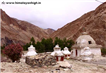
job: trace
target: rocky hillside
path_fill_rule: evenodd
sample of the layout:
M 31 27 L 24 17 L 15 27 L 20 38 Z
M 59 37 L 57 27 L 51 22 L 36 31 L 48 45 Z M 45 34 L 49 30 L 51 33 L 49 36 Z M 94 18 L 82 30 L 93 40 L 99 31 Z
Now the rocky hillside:
M 49 35 L 53 33 L 55 30 L 50 28 L 48 28 L 44 30 L 49 34 Z
M 35 41 L 39 41 L 43 38 L 48 38 L 49 36 L 47 32 L 45 32 L 45 30 L 34 25 L 25 21 L 23 21 L 13 18 L 9 17 L 2 9 L 0 9 L 1 13 L 1 19 L 0 17 L 1 23 L 1 45 L 6 44 L 15 43 L 19 43 L 23 45 L 26 43 L 30 41 L 31 37 L 34 37 Z
M 100 44 L 106 47 L 106 2 L 104 3 L 99 6 L 93 11 L 87 13 L 83 15 L 79 18 L 74 21 L 67 24 L 63 27 L 54 32 L 51 36 L 54 40 L 55 37 L 58 37 L 62 39 L 64 38 L 76 40 L 77 37 L 78 39 L 79 35 L 81 35 L 83 31 L 86 31 L 87 32 L 93 37 L 97 44 Z

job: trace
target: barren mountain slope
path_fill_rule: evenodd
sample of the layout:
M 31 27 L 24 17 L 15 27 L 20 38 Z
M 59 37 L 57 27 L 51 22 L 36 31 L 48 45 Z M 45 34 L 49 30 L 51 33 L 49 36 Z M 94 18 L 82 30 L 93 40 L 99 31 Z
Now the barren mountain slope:
M 1 45 L 5 44 L 16 43 L 20 43 L 21 45 L 25 45 L 24 44 L 29 42 L 32 36 L 33 37 L 35 38 L 35 41 L 39 41 L 43 38 L 48 38 L 49 36 L 47 32 L 45 32 L 45 30 L 34 25 L 25 21 L 23 21 L 13 18 L 9 17 L 1 8 L 0 12 L 1 10 L 1 19 L 0 17 L 1 21 Z
M 55 30 L 50 28 L 48 28 L 44 30 L 49 34 L 49 35 L 53 33 Z
M 67 24 L 53 33 L 51 36 L 54 40 L 55 37 L 58 37 L 62 39 L 64 38 L 76 40 L 77 37 L 78 39 L 79 35 L 83 34 L 81 33 L 85 31 L 87 32 L 93 37 L 97 44 L 100 44 L 106 47 L 106 2 L 104 3 L 99 6 L 93 11 L 87 13 L 82 16 L 76 20 Z

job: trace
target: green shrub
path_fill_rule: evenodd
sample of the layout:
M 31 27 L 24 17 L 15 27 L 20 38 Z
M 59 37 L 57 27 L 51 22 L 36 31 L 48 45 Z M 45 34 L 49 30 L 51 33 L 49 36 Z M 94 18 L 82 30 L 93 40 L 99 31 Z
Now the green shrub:
M 0 47 L 1 50 L 5 48 L 5 45 L 1 46 Z
M 1 52 L 5 47 L 5 45 L 4 45 L 2 46 L 1 47 Z
M 11 44 L 7 46 L 3 49 L 3 54 L 4 54 L 12 60 L 12 62 L 16 62 L 15 61 L 20 59 L 21 58 L 23 49 L 20 44 L 15 44 L 17 45 L 13 44 Z
M 102 48 L 101 51 L 102 55 L 106 55 L 106 49 L 104 48 Z
M 23 46 L 23 50 L 26 51 L 28 50 L 28 47 L 30 47 L 31 43 L 32 42 L 28 43 L 27 44 Z

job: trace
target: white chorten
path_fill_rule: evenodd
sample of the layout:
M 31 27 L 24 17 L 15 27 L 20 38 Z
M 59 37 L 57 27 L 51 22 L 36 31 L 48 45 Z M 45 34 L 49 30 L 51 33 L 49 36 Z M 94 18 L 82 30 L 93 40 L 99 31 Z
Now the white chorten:
M 63 53 L 66 54 L 71 54 L 71 52 L 67 49 L 69 48 L 65 47 Z
M 71 52 L 67 49 L 69 48 L 65 47 L 63 53 L 64 53 L 66 58 L 70 58 Z
M 92 52 L 91 52 L 89 47 L 85 47 L 83 53 L 80 55 L 83 55 L 88 56 L 92 54 Z
M 53 48 L 54 50 L 51 54 L 52 56 L 59 55 L 63 55 L 61 51 L 61 47 L 60 49 L 59 45 L 57 45 Z
M 55 56 L 57 61 L 63 61 L 64 60 L 64 56 L 63 52 L 62 52 L 60 47 L 58 46 L 60 45 L 56 45 L 53 49 L 55 50 L 50 54 L 53 56 Z
M 82 60 L 90 61 L 92 58 L 92 52 L 91 52 L 89 47 L 85 47 L 81 55 L 82 56 Z
M 35 46 L 34 48 L 32 44 L 29 48 L 28 46 L 28 51 L 26 55 L 26 56 L 30 56 L 37 55 L 37 54 L 35 50 Z

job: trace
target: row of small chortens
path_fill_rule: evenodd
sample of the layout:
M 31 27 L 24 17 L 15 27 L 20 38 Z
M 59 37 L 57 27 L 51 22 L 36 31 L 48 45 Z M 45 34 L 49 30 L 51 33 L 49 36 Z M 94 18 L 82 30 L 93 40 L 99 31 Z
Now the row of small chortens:
M 69 57 L 71 53 L 66 46 L 64 49 L 64 51 L 62 50 L 61 52 L 61 47 L 60 49 L 59 45 L 57 45 L 54 47 L 54 51 L 50 54 L 53 56 L 64 56 L 65 54 L 65 57 L 69 58 L 68 55 Z M 36 51 L 35 50 L 35 46 L 34 48 L 32 44 L 29 48 L 28 46 L 28 50 L 27 54 L 24 55 L 24 57 L 28 56 L 32 56 L 37 55 Z
M 64 61 L 64 58 L 70 58 L 71 55 L 71 52 L 68 50 L 68 48 L 66 47 L 64 48 L 64 51 L 63 50 L 61 51 L 61 48 L 59 47 L 59 45 L 57 45 L 54 47 L 54 51 L 51 53 L 52 56 L 55 56 L 57 61 Z M 85 47 L 83 53 L 80 55 L 85 57 L 83 57 L 83 60 L 91 60 L 92 58 L 91 57 L 88 57 L 89 56 L 92 54 L 89 47 Z M 34 55 L 37 55 L 36 51 L 35 51 L 35 47 L 33 47 L 33 45 L 32 45 L 28 48 L 28 51 L 27 54 L 25 55 L 24 56 L 26 57 L 26 56 L 34 56 Z M 87 57 L 86 57 L 87 56 Z
M 51 55 L 56 57 L 57 61 L 64 61 L 64 58 L 70 58 L 71 53 L 66 46 L 63 51 L 62 49 L 61 51 L 61 49 L 58 44 L 54 47 L 54 50 L 51 54 Z

